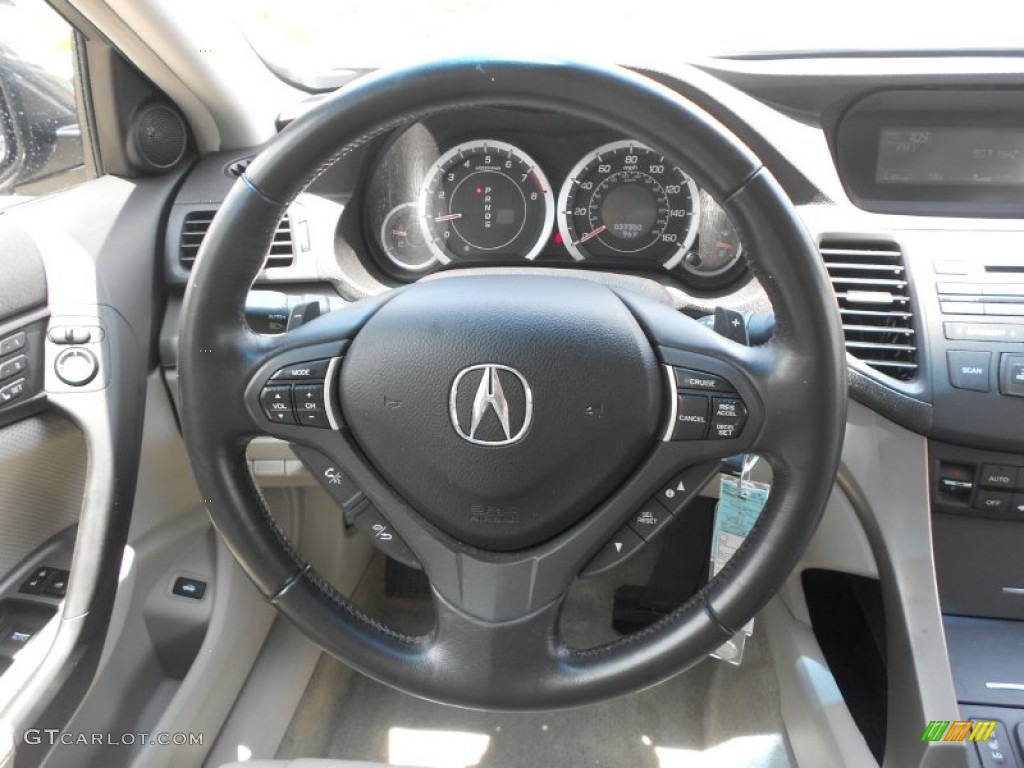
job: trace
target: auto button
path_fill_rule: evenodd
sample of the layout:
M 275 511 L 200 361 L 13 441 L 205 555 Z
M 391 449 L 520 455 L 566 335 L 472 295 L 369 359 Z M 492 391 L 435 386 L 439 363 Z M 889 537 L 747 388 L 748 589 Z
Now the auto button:
M 1017 483 L 1018 470 L 1016 467 L 1000 465 L 984 464 L 981 470 L 980 483 L 981 487 L 997 489 L 1012 489 L 1016 487 Z

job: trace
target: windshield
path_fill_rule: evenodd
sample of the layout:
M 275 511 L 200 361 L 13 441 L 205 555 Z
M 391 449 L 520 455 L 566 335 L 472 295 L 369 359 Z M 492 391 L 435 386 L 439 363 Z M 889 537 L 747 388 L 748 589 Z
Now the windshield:
M 261 56 L 273 65 L 304 76 L 339 68 L 363 69 L 421 59 L 469 53 L 524 53 L 638 64 L 681 61 L 710 56 L 739 53 L 891 50 L 903 51 L 985 49 L 1020 50 L 1022 37 L 1010 3 L 983 0 L 955 6 L 910 1 L 872 0 L 841 4 L 809 0 L 732 0 L 689 2 L 682 0 L 632 0 L 577 3 L 554 0 L 266 0 L 231 0 L 238 23 Z

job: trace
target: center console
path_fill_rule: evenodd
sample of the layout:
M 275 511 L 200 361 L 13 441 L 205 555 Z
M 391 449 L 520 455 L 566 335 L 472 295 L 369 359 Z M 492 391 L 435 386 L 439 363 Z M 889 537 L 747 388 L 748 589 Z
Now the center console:
M 934 553 L 948 648 L 962 719 L 998 723 L 987 740 L 967 745 L 972 766 L 1024 766 L 1024 252 L 1019 251 L 1019 232 L 957 232 L 910 235 L 915 288 L 920 310 L 932 409 L 929 449 L 930 486 Z
M 1024 246 L 1024 89 L 978 89 L 880 89 L 852 103 L 838 119 L 829 138 L 846 193 L 860 209 L 890 215 L 892 239 L 904 258 L 916 336 L 895 339 L 917 353 L 918 374 L 913 380 L 884 382 L 889 390 L 926 404 L 928 418 L 911 425 L 899 410 L 916 404 L 906 399 L 886 415 L 927 435 L 933 548 L 946 640 L 960 711 L 946 716 L 995 724 L 967 749 L 972 766 L 1024 766 Z M 862 302 L 872 300 L 871 286 L 858 284 Z

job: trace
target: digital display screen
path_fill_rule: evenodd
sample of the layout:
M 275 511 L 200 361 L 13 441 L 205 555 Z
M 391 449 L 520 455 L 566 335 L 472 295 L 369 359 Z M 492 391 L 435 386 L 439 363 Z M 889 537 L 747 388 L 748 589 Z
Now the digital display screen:
M 900 185 L 1024 186 L 1024 130 L 969 128 L 953 128 L 881 127 L 875 180 L 877 184 Z

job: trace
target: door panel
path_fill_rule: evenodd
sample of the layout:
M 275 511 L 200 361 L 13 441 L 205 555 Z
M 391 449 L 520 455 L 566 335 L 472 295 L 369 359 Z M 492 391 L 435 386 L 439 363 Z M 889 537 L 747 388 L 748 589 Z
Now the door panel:
M 0 430 L 0 551 L 0 581 L 26 557 L 58 533 L 77 523 L 85 487 L 87 454 L 84 436 L 70 420 L 56 413 L 45 413 L 10 425 Z

